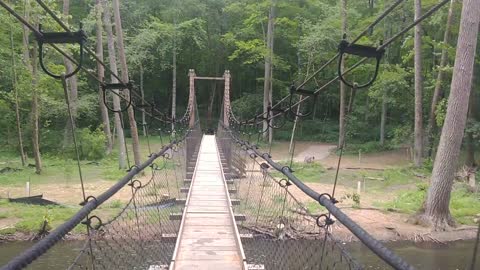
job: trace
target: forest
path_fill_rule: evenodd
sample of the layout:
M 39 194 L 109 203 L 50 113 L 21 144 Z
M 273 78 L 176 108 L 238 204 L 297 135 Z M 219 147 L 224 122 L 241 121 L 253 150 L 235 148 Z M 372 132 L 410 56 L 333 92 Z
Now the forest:
M 100 186 L 120 178 L 128 168 L 145 160 L 153 147 L 159 147 L 173 137 L 175 125 L 152 123 L 156 116 L 172 119 L 181 118 L 187 108 L 189 93 L 189 70 L 193 68 L 198 76 L 221 77 L 227 69 L 231 75 L 230 96 L 234 115 L 243 121 L 268 112 L 268 107 L 280 101 L 299 85 L 308 92 L 320 89 L 319 93 L 296 108 L 306 116 L 297 117 L 254 141 L 280 154 L 279 160 L 289 161 L 296 141 L 299 152 L 308 148 L 308 144 L 331 145 L 327 160 L 310 163 L 295 161 L 296 172 L 307 182 L 331 184 L 334 174 L 328 167 L 336 167 L 334 159 L 345 152 L 347 162 L 354 163 L 354 169 L 344 168 L 345 198 L 355 198 L 358 179 L 371 179 L 371 190 L 363 193 L 352 203 L 357 207 L 372 207 L 404 214 L 409 223 L 425 226 L 435 231 L 450 231 L 458 225 L 472 225 L 480 221 L 479 174 L 477 170 L 480 160 L 480 47 L 478 43 L 480 1 L 413 0 L 409 1 L 383 0 L 354 1 L 342 0 L 91 0 L 10 0 L 0 2 L 25 18 L 34 28 L 47 32 L 76 31 L 83 28 L 86 40 L 85 45 L 92 53 L 84 56 L 83 70 L 65 80 L 66 85 L 45 73 L 39 63 L 39 50 L 35 34 L 4 8 L 0 11 L 0 198 L 23 195 L 25 182 L 32 180 L 38 191 L 46 191 L 52 187 L 77 182 L 76 159 L 80 159 L 92 184 L 98 179 L 105 180 Z M 337 52 L 342 39 L 351 41 L 360 35 L 357 44 L 376 47 L 390 41 L 379 63 L 378 76 L 370 87 L 355 89 L 335 79 L 337 72 L 354 66 L 360 57 L 350 56 L 323 67 Z M 217 81 L 199 81 L 196 86 L 196 102 L 203 129 L 216 129 L 222 110 L 224 85 Z M 56 74 L 73 72 L 75 64 L 47 44 L 43 58 L 46 68 Z M 102 97 L 102 82 L 116 83 L 120 80 L 135 84 L 130 96 L 135 106 L 121 113 L 111 112 L 125 107 L 128 102 L 117 93 Z M 361 85 L 368 82 L 376 71 L 374 58 L 360 65 L 347 75 L 347 79 Z M 1 228 L 0 235 L 18 231 L 35 231 L 39 222 L 33 218 Z M 0 221 L 21 210 L 0 199 Z M 81 50 L 73 43 L 60 47 L 78 62 Z M 444 4 L 419 23 L 411 25 L 439 3 Z M 393 4 L 393 9 L 373 27 L 367 27 Z M 390 193 L 379 201 L 370 201 L 385 191 Z M 389 155 L 402 155 L 387 165 Z M 461 10 L 466 3 L 473 7 L 469 10 Z M 76 144 L 80 145 L 81 152 L 75 153 Z M 59 222 L 67 217 L 51 217 Z M 67 94 L 70 106 L 64 101 Z M 64 216 L 72 212 L 66 208 Z

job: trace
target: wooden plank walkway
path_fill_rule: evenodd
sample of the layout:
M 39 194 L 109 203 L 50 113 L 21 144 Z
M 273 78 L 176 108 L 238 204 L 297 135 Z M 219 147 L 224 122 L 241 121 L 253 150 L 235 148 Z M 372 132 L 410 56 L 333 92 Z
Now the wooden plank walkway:
M 187 199 L 176 247 L 170 269 L 222 269 L 229 270 L 246 269 L 245 258 L 235 222 L 228 190 L 222 170 L 219 154 L 214 135 L 204 135 L 201 144 L 195 170 Z

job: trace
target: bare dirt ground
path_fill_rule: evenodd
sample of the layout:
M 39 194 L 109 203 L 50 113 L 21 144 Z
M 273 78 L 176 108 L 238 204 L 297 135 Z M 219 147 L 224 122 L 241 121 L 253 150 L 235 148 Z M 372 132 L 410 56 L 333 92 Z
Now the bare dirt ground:
M 356 191 L 356 186 L 338 185 L 336 191 L 336 198 L 340 200 L 338 206 L 353 220 L 377 239 L 388 241 L 405 240 L 442 242 L 475 238 L 476 227 L 468 226 L 462 226 L 450 232 L 432 232 L 427 228 L 407 223 L 408 215 L 400 213 L 385 211 L 374 206 L 376 202 L 390 201 L 400 189 L 405 189 L 405 187 L 396 187 L 380 192 L 361 194 L 361 208 L 352 208 L 353 201 L 346 196 Z M 358 156 L 350 155 L 343 156 L 340 174 L 347 172 L 356 172 L 350 168 L 360 168 L 383 169 L 408 165 L 410 161 L 406 151 L 401 150 L 362 155 L 360 161 Z M 32 186 L 31 195 L 43 194 L 45 199 L 51 200 L 65 205 L 76 206 L 82 200 L 80 184 L 62 184 L 47 183 Z M 306 156 L 315 156 L 315 161 L 321 164 L 328 169 L 336 167 L 339 157 L 334 153 L 335 145 L 307 142 L 297 142 L 294 160 L 298 162 L 303 162 Z M 99 180 L 85 183 L 86 194 L 97 196 L 112 186 L 114 181 Z M 5 187 L 0 186 L 0 197 L 18 197 L 25 196 L 25 187 Z M 288 160 L 288 143 L 278 143 L 272 150 L 272 156 L 277 160 Z M 344 241 L 355 241 L 356 239 L 339 221 L 333 227 L 335 235 Z M 128 201 L 131 196 L 131 189 L 127 186 L 111 198 L 107 204 L 116 201 Z M 332 189 L 332 184 L 308 182 L 308 186 L 320 193 L 330 193 Z M 307 205 L 315 202 L 293 186 L 290 190 L 297 199 Z M 14 218 L 2 218 L 0 222 L 0 229 L 13 226 L 18 220 Z M 21 235 L 15 239 L 22 239 Z
M 378 193 L 361 193 L 361 208 L 353 208 L 353 201 L 345 197 L 357 191 L 355 187 L 339 185 L 336 189 L 336 198 L 340 200 L 337 205 L 353 220 L 377 239 L 386 241 L 407 240 L 416 241 L 443 242 L 476 238 L 477 226 L 459 226 L 450 232 L 433 232 L 427 228 L 407 222 L 409 215 L 405 214 L 386 211 L 373 206 L 377 202 L 391 201 L 397 191 L 403 187 L 398 187 Z M 377 170 L 408 165 L 410 161 L 408 153 L 404 148 L 400 150 L 388 151 L 380 153 L 364 154 L 360 156 L 346 155 L 342 158 L 340 174 L 344 171 L 348 171 L 358 168 Z M 296 153 L 294 160 L 302 163 L 306 157 L 315 156 L 315 161 L 321 164 L 328 169 L 333 169 L 337 167 L 338 157 L 334 152 L 336 146 L 332 145 L 306 142 L 297 143 Z M 339 221 L 333 227 L 335 235 L 344 241 L 355 241 L 356 239 Z M 319 193 L 330 193 L 333 186 L 330 184 L 308 183 L 306 184 Z M 295 197 L 306 204 L 311 203 L 313 200 L 294 187 L 291 191 Z M 288 150 L 288 144 L 281 148 Z M 277 157 L 282 153 L 276 151 Z

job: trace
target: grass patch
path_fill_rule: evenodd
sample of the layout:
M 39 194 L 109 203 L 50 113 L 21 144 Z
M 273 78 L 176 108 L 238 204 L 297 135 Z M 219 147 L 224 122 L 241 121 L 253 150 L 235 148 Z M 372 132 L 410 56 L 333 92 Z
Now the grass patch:
M 466 188 L 465 184 L 459 184 L 454 186 L 454 190 L 452 192 L 450 204 L 450 210 L 452 215 L 459 224 L 473 224 L 473 218 L 480 213 L 480 194 L 471 192 Z M 377 203 L 378 206 L 388 209 L 393 209 L 397 211 L 409 214 L 414 214 L 420 209 L 425 199 L 428 188 L 426 184 L 422 183 L 417 185 L 417 190 L 401 192 L 396 198 L 391 201 L 384 203 Z
M 321 164 L 317 163 L 307 163 L 295 162 L 292 164 L 292 168 L 296 177 L 302 181 L 305 182 L 319 182 L 321 177 L 326 171 L 324 167 Z M 279 172 L 275 171 L 271 174 L 276 177 L 283 177 L 283 174 Z M 289 163 L 281 161 L 280 164 L 289 164 Z
M 319 204 L 318 202 L 314 201 L 310 201 L 305 205 L 309 212 L 313 214 L 321 213 L 326 211 L 326 208 Z
M 55 228 L 69 219 L 74 215 L 78 209 L 74 208 L 58 206 L 43 206 L 31 205 L 16 203 L 11 203 L 6 200 L 0 200 L 0 208 L 5 219 L 6 218 L 14 218 L 20 220 L 14 224 L 14 228 L 9 228 L 5 230 L 0 230 L 0 235 L 10 233 L 17 231 L 24 232 L 37 232 L 45 219 L 47 219 L 51 228 Z

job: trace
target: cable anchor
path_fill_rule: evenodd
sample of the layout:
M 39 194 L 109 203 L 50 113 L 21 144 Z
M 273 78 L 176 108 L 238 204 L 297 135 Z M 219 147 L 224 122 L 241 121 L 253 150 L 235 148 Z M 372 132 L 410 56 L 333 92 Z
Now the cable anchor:
M 79 30 L 75 32 L 43 32 L 41 24 L 39 27 L 39 34 L 34 35 L 39 47 L 39 62 L 42 70 L 50 76 L 57 79 L 62 79 L 62 74 L 58 75 L 53 73 L 45 66 L 44 61 L 44 44 L 78 44 L 80 49 L 80 59 L 78 63 L 76 68 L 70 73 L 65 75 L 65 78 L 68 78 L 76 74 L 82 67 L 84 59 L 84 46 L 87 41 L 87 37 L 85 32 L 82 30 L 83 26 L 84 25 L 80 24 Z
M 367 87 L 373 84 L 377 77 L 379 72 L 380 63 L 386 49 L 369 46 L 349 43 L 346 39 L 346 34 L 344 34 L 343 38 L 338 47 L 339 52 L 338 73 L 339 79 L 345 84 L 350 87 L 354 87 L 358 89 Z M 348 54 L 368 58 L 376 58 L 376 64 L 375 71 L 373 76 L 367 83 L 360 85 L 348 82 L 344 77 L 342 68 L 342 64 L 345 54 Z M 380 45 L 383 43 L 381 41 Z

